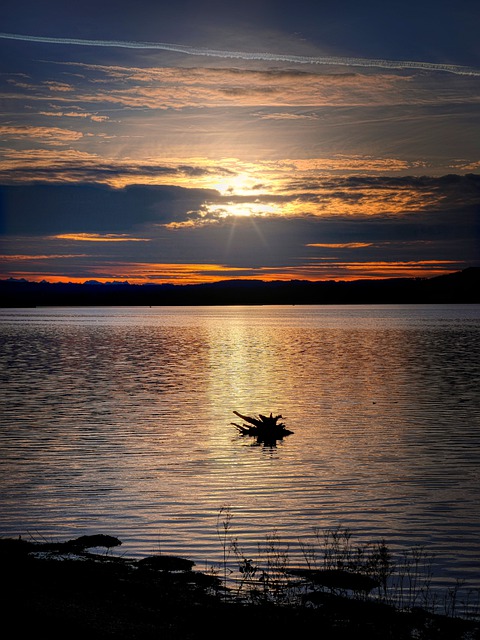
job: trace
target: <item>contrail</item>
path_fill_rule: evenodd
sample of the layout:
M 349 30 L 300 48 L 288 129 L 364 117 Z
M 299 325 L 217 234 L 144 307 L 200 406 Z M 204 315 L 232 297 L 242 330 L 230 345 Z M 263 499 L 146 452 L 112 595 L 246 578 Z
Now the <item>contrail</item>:
M 188 55 L 248 60 L 255 60 L 316 65 L 331 65 L 369 67 L 375 67 L 389 69 L 416 69 L 452 73 L 457 75 L 480 76 L 480 69 L 465 66 L 415 61 L 377 59 L 368 58 L 319 56 L 309 56 L 261 52 L 255 52 L 220 50 L 169 43 L 104 40 L 97 40 L 70 38 L 61 38 L 4 33 L 0 33 L 0 39 L 4 39 L 53 44 L 118 48 L 161 50 L 176 52 Z

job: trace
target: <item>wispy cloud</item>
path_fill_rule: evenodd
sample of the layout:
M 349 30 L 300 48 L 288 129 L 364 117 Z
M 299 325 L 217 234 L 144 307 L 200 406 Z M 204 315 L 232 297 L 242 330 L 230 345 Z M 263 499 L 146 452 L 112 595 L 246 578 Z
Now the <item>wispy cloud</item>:
M 480 76 L 480 70 L 475 68 L 449 64 L 442 64 L 419 61 L 377 59 L 373 58 L 345 57 L 319 56 L 310 56 L 275 53 L 220 50 L 170 43 L 105 40 L 95 40 L 72 38 L 61 38 L 42 36 L 34 36 L 22 34 L 0 33 L 0 38 L 5 39 L 60 45 L 157 50 L 181 53 L 186 55 L 212 57 L 227 59 L 258 60 L 272 62 L 285 62 L 297 64 L 336 66 L 377 67 L 387 69 L 420 69 L 425 71 L 444 72 L 461 75 Z

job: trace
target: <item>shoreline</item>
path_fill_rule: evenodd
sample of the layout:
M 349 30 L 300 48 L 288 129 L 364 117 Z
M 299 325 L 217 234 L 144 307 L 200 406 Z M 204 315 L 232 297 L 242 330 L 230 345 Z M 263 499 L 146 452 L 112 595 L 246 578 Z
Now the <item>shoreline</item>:
M 277 640 L 290 639 L 295 635 L 314 633 L 324 640 L 336 640 L 366 636 L 371 640 L 402 640 L 410 638 L 457 640 L 478 640 L 480 636 L 480 622 L 456 617 L 431 613 L 419 607 L 403 610 L 376 600 L 366 595 L 346 596 L 334 588 L 316 590 L 300 603 L 285 603 L 262 597 L 254 603 L 224 589 L 221 576 L 194 570 L 193 561 L 175 556 L 159 555 L 138 559 L 114 556 L 109 550 L 122 544 L 118 539 L 100 534 L 57 543 L 41 543 L 9 538 L 0 539 L 0 552 L 7 590 L 4 602 L 6 615 L 4 621 L 5 629 L 12 625 L 16 638 L 45 634 L 48 638 L 131 639 L 147 640 L 157 638 L 185 640 L 209 637 L 263 639 L 270 634 Z M 105 548 L 105 553 L 91 553 L 92 546 Z

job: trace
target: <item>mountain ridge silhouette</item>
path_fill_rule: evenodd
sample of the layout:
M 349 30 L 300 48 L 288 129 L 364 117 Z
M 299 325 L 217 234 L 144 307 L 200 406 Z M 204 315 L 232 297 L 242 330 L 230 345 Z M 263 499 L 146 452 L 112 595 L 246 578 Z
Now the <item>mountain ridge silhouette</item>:
M 330 280 L 311 281 L 307 280 L 272 281 L 242 280 L 224 280 L 214 283 L 192 284 L 133 284 L 115 281 L 104 283 L 89 281 L 82 284 L 68 283 L 33 282 L 23 279 L 0 280 L 0 307 L 71 306 L 169 306 L 230 305 L 385 304 L 405 304 L 480 303 L 480 267 L 469 267 L 463 270 L 430 278 L 397 278 L 342 281 Z

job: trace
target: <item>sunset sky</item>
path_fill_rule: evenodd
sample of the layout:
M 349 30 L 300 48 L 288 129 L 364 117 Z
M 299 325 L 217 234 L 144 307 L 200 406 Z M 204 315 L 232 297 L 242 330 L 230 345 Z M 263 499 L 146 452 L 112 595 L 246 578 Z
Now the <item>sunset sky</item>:
M 311 280 L 434 275 L 480 265 L 480 9 L 478 0 L 373 2 L 306 0 L 229 0 L 121 1 L 7 0 L 0 10 L 0 216 L 2 278 L 57 281 L 204 282 L 236 278 L 271 280 L 307 279 Z

